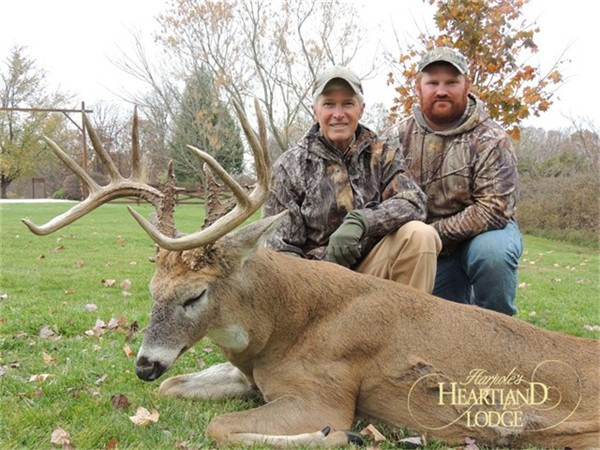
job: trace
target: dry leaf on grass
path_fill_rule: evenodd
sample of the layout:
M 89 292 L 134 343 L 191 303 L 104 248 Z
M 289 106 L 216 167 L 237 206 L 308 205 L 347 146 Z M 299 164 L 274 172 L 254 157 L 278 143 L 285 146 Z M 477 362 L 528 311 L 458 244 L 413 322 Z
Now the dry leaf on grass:
M 55 445 L 64 447 L 65 446 L 72 446 L 70 439 L 70 434 L 62 428 L 57 428 L 52 432 L 51 437 L 51 443 Z
M 117 245 L 122 246 L 124 246 L 126 242 L 126 240 L 120 235 L 118 235 L 116 239 L 116 241 Z
M 466 437 L 465 440 L 464 439 L 466 446 L 465 444 L 464 450 L 479 450 L 479 448 L 475 440 L 469 437 Z
M 47 325 L 45 325 L 39 332 L 39 337 L 43 339 L 47 339 L 55 335 L 54 331 Z
M 38 260 L 42 260 L 45 259 L 45 255 L 42 254 L 37 257 Z
M 583 328 L 588 331 L 600 331 L 600 326 L 598 325 L 584 325 Z
M 102 278 L 101 283 L 104 287 L 112 287 L 115 285 L 116 281 L 115 279 L 103 279 Z
M 43 360 L 46 365 L 54 365 L 56 362 L 55 358 L 52 357 L 48 354 L 44 352 L 42 352 L 42 356 Z
M 78 260 L 76 261 L 75 261 L 73 265 L 74 265 L 75 268 L 82 268 L 84 266 L 84 262 L 82 260 Z
M 8 299 L 8 295 L 7 293 L 3 293 L 1 294 L 0 295 L 0 301 L 6 300 Z
M 159 414 L 156 409 L 152 409 L 152 411 L 148 411 L 145 407 L 138 407 L 134 416 L 129 417 L 132 422 L 136 425 L 141 426 L 147 425 L 148 423 L 152 422 L 156 423 L 159 418 Z
M 213 352 L 213 348 L 209 346 L 205 346 L 207 347 L 203 347 L 202 351 L 206 353 L 210 353 Z
M 32 375 L 29 380 L 29 382 L 43 382 L 49 379 L 55 378 L 55 376 L 51 374 L 35 374 L 37 375 Z
M 114 438 L 113 438 L 106 444 L 105 449 L 106 450 L 118 449 L 118 441 Z
M 132 358 L 134 356 L 134 352 L 131 349 L 128 344 L 125 344 L 123 348 L 123 350 L 128 358 Z
M 97 305 L 93 304 L 86 304 L 85 307 L 86 311 L 90 312 L 94 312 L 95 311 L 98 309 Z
M 128 279 L 126 279 L 121 282 L 120 286 L 124 291 L 128 291 L 131 289 L 132 285 L 131 281 Z
M 61 245 L 57 247 L 52 250 L 53 253 L 55 253 L 65 250 L 65 247 L 62 245 Z
M 360 433 L 360 434 L 364 435 L 368 437 L 377 443 L 381 442 L 386 441 L 386 439 L 384 435 L 379 432 L 375 426 L 371 424 L 369 424 L 369 425 L 362 429 Z
M 119 409 L 123 409 L 129 407 L 131 404 L 126 396 L 122 394 L 118 394 L 111 396 L 111 403 L 114 408 Z
M 95 382 L 95 385 L 99 385 L 103 383 L 107 378 L 108 376 L 107 374 L 103 374 L 102 376 L 98 378 Z

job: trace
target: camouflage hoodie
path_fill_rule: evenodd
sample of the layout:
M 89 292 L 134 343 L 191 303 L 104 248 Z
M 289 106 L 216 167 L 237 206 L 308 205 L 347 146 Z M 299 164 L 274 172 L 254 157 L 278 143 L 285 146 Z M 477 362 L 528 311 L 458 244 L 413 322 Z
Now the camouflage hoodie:
M 413 110 L 413 116 L 386 131 L 383 136 L 387 143 L 402 149 L 408 169 L 428 198 L 428 213 L 427 222 L 433 225 L 439 233 L 443 243 L 443 253 L 448 253 L 455 249 L 457 244 L 484 231 L 503 228 L 514 215 L 517 196 L 517 175 L 516 160 L 511 140 L 505 131 L 489 117 L 482 102 L 469 94 L 469 104 L 459 124 L 453 129 L 435 132 L 429 128 L 417 104 Z
M 273 215 L 285 209 L 289 210 L 289 215 L 268 241 L 267 246 L 279 251 L 292 252 L 303 257 L 320 259 L 324 257 L 329 237 L 341 224 L 347 212 L 358 209 L 368 221 L 368 228 L 360 243 L 362 257 L 366 256 L 376 242 L 408 221 L 425 219 L 425 196 L 407 173 L 401 154 L 377 139 L 375 133 L 359 124 L 354 141 L 346 152 L 342 153 L 327 142 L 320 132 L 319 125 L 315 124 L 296 146 L 282 154 L 273 166 L 273 178 L 271 192 L 264 208 L 264 216 Z

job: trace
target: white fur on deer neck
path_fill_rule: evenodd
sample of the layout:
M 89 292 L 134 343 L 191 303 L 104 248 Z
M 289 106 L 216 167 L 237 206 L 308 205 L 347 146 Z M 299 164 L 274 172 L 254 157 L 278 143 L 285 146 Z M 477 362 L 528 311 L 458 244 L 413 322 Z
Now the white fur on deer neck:
M 240 352 L 246 349 L 249 343 L 249 336 L 245 329 L 239 325 L 233 324 L 225 327 L 213 329 L 208 331 L 207 336 L 214 342 L 221 347 L 234 352 Z

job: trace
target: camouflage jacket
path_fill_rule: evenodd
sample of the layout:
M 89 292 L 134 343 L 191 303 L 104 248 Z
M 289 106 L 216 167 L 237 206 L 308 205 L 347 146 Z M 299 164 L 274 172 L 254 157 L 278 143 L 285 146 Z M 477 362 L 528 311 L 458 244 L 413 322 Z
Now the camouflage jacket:
M 371 130 L 359 124 L 354 142 L 344 154 L 329 144 L 320 133 L 319 127 L 316 123 L 296 146 L 282 154 L 273 166 L 273 176 L 271 192 L 264 208 L 264 216 L 270 216 L 287 209 L 290 213 L 266 244 L 275 250 L 289 252 L 311 259 L 320 259 L 324 257 L 329 237 L 341 224 L 347 212 L 358 209 L 368 221 L 368 229 L 361 239 L 360 250 L 363 258 L 381 238 L 410 220 L 425 220 L 426 197 L 407 173 L 401 154 L 379 140 Z
M 516 160 L 511 140 L 505 131 L 489 117 L 482 102 L 469 94 L 469 105 L 458 126 L 452 129 L 439 132 L 432 131 L 425 121 L 417 104 L 413 110 L 413 116 L 386 130 L 382 137 L 389 145 L 398 146 L 402 149 L 408 169 L 428 198 L 428 222 L 438 231 L 443 243 L 443 253 L 449 253 L 461 242 L 484 231 L 503 228 L 514 215 L 517 196 L 517 173 Z

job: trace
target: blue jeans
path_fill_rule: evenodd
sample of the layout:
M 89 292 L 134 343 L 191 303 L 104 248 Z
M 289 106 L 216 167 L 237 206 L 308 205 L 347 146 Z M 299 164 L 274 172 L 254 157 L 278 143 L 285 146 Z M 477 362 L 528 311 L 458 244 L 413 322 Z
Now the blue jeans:
M 514 303 L 516 295 L 518 262 L 523 248 L 521 235 L 517 223 L 511 219 L 504 229 L 494 230 L 484 232 L 464 242 L 451 255 L 439 257 L 434 290 L 433 295 L 460 303 L 473 304 L 509 315 L 517 314 L 517 309 Z

